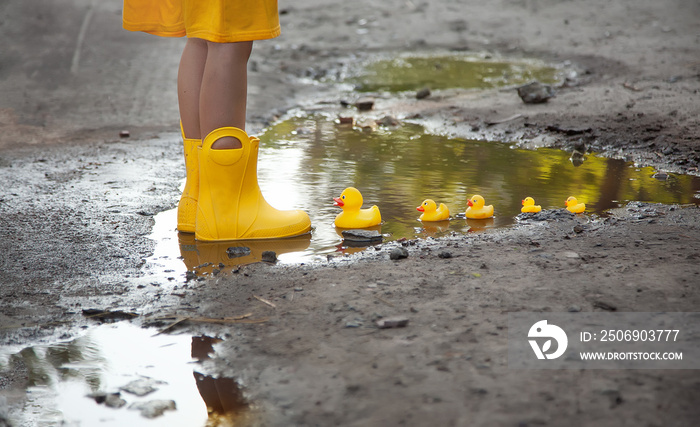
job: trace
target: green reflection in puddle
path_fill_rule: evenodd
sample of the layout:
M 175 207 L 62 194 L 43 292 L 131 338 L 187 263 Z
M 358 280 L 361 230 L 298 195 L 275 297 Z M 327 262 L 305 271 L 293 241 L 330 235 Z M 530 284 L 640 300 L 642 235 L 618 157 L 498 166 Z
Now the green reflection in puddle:
M 282 190 L 272 191 L 281 197 L 296 200 L 295 206 L 304 209 L 309 213 L 316 228 L 311 243 L 312 248 L 321 240 L 339 242 L 332 223 L 339 210 L 332 206 L 332 197 L 338 196 L 346 186 L 354 186 L 362 191 L 366 208 L 376 203 L 381 209 L 383 221 L 381 233 L 390 234 L 392 239 L 435 233 L 439 235 L 450 231 L 465 232 L 474 228 L 463 219 L 452 219 L 447 229 L 426 231 L 417 219 L 419 215 L 415 208 L 426 198 L 447 204 L 453 216 L 465 212 L 467 199 L 474 194 L 481 194 L 495 209 L 494 227 L 512 224 L 520 211 L 522 198 L 530 195 L 545 209 L 563 208 L 566 198 L 573 195 L 586 204 L 588 213 L 599 213 L 629 201 L 641 201 L 667 203 L 699 203 L 693 194 L 700 189 L 700 178 L 676 174 L 666 181 L 655 180 L 652 168 L 636 168 L 623 161 L 589 155 L 579 168 L 571 164 L 569 153 L 554 149 L 525 150 L 512 148 L 509 144 L 449 138 L 444 136 L 426 134 L 421 126 L 408 123 L 395 129 L 382 129 L 369 133 L 350 127 L 340 126 L 328 117 L 318 115 L 310 117 L 295 117 L 274 126 L 261 138 L 260 175 L 266 191 L 275 182 L 287 182 Z
M 496 59 L 481 55 L 454 54 L 456 55 L 431 56 L 407 55 L 396 58 L 374 60 L 364 64 L 363 68 L 354 72 L 346 81 L 356 86 L 359 91 L 384 91 L 397 92 L 421 89 L 425 87 L 436 90 L 453 88 L 486 89 L 524 84 L 534 80 L 550 84 L 557 83 L 561 78 L 561 69 L 536 60 L 512 60 Z

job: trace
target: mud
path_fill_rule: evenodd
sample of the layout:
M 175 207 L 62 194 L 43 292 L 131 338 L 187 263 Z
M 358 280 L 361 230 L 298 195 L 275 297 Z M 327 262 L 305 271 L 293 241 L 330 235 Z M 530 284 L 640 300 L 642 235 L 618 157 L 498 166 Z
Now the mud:
M 175 207 L 184 170 L 177 126 L 177 108 L 174 83 L 182 40 L 166 40 L 120 31 L 119 1 L 42 1 L 43 9 L 16 2 L 2 5 L 0 33 L 18 42 L 7 45 L 0 70 L 0 177 L 4 190 L 0 197 L 0 339 L 5 350 L 71 338 L 99 321 L 84 315 L 82 309 L 117 310 L 139 314 L 131 323 L 147 326 L 160 316 L 220 319 L 246 315 L 260 324 L 181 321 L 168 332 L 222 338 L 210 362 L 221 377 L 238 379 L 248 401 L 255 403 L 261 425 L 695 425 L 699 416 L 700 378 L 696 371 L 648 370 L 518 371 L 507 368 L 506 313 L 516 311 L 697 311 L 700 297 L 700 212 L 697 207 L 631 204 L 604 216 L 551 217 L 544 221 L 527 220 L 507 229 L 427 240 L 386 243 L 352 255 L 306 264 L 253 264 L 200 280 L 160 277 L 151 266 L 153 214 Z M 362 58 L 407 52 L 485 52 L 498 57 L 534 58 L 574 70 L 546 104 L 525 105 L 513 87 L 482 91 L 438 90 L 418 101 L 414 94 L 377 94 L 372 117 L 410 118 L 436 133 L 469 138 L 509 141 L 522 147 L 582 148 L 672 173 L 698 174 L 700 131 L 697 119 L 700 62 L 699 3 L 691 0 L 542 1 L 442 2 L 393 1 L 334 4 L 305 0 L 282 6 L 283 37 L 256 45 L 251 63 L 249 130 L 256 134 L 294 107 L 346 115 L 358 94 L 334 82 Z M 19 364 L 5 370 L 0 385 L 0 415 L 21 424 L 28 370 Z M 409 319 L 404 328 L 377 329 L 375 320 L 397 316 Z M 391 261 L 390 252 L 400 246 L 409 257 Z M 119 130 L 130 130 L 130 138 L 119 138 Z

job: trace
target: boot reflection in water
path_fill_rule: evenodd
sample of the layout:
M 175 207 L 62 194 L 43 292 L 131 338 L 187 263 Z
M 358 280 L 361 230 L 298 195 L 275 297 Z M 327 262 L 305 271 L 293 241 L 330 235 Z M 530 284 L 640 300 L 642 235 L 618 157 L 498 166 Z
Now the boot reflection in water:
M 280 34 L 277 0 L 263 0 L 256 2 L 246 2 L 239 0 L 214 0 L 203 2 L 188 0 L 176 0 L 169 2 L 146 2 L 139 0 L 124 0 L 123 25 L 126 30 L 145 32 L 166 37 L 187 37 L 178 71 L 178 99 L 187 173 L 185 188 L 178 207 L 178 230 L 182 232 L 194 232 L 197 239 L 207 241 L 282 238 L 308 233 L 311 227 L 308 215 L 300 210 L 282 211 L 272 208 L 264 199 L 257 183 L 258 138 L 249 137 L 245 131 L 247 92 L 247 66 L 254 40 L 272 39 Z
M 241 390 L 234 378 L 222 377 L 217 378 L 194 371 L 193 373 L 198 390 L 207 408 L 209 419 L 225 419 L 231 421 L 239 419 L 248 412 L 249 406 L 243 395 Z M 214 354 L 213 344 L 223 341 L 220 339 L 205 336 L 199 337 L 192 337 L 192 358 L 200 361 L 210 358 L 210 354 Z
M 282 254 L 305 251 L 310 245 L 311 237 L 309 233 L 297 236 L 281 239 L 250 240 L 231 242 L 205 242 L 195 240 L 194 235 L 187 233 L 178 233 L 181 256 L 188 271 L 194 271 L 198 274 L 210 273 L 215 269 L 245 265 L 262 261 L 264 251 L 272 251 L 278 256 Z

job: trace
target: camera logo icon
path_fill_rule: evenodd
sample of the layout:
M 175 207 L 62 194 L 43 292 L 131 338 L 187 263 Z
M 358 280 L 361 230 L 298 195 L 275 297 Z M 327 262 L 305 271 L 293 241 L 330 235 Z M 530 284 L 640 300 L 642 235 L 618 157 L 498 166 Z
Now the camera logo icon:
M 561 356 L 565 351 L 568 345 L 568 337 L 563 329 L 555 325 L 547 323 L 547 320 L 541 320 L 532 325 L 528 333 L 529 342 L 534 352 L 538 359 L 555 359 Z M 552 349 L 552 341 L 556 341 L 556 346 L 554 351 L 550 352 Z M 538 341 L 542 342 L 541 348 Z M 544 338 L 549 338 L 546 340 L 541 340 Z

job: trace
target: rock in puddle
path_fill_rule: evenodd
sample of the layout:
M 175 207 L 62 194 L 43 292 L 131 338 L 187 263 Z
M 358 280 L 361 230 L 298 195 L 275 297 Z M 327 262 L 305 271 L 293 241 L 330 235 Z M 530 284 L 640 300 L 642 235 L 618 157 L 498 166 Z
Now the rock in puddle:
M 246 247 L 229 247 L 226 251 L 229 258 L 230 259 L 245 256 L 247 256 L 251 254 L 251 252 L 250 248 Z
M 114 393 L 100 392 L 96 392 L 88 395 L 88 397 L 93 398 L 97 404 L 103 404 L 108 407 L 115 408 L 120 408 L 124 406 L 126 402 L 121 396 L 119 392 Z
M 166 410 L 176 410 L 176 405 L 175 401 L 171 400 L 154 400 L 146 402 L 138 402 L 133 404 L 129 406 L 129 409 L 135 410 L 139 410 L 142 416 L 150 419 L 155 418 L 162 415 Z
M 375 102 L 374 98 L 370 97 L 360 97 L 355 103 L 356 108 L 360 111 L 367 111 L 372 110 L 373 107 Z
M 272 263 L 276 263 L 277 261 L 277 257 L 275 252 L 273 251 L 264 251 L 261 256 L 261 260 L 264 262 Z
M 133 394 L 140 397 L 144 396 L 153 392 L 157 390 L 156 385 L 160 385 L 165 384 L 164 382 L 152 379 L 153 378 L 141 378 L 130 382 L 124 386 L 120 387 L 120 390 Z
M 383 239 L 382 234 L 375 230 L 351 229 L 349 230 L 343 230 L 342 233 L 343 239 L 350 242 L 359 243 L 370 243 L 381 242 Z

